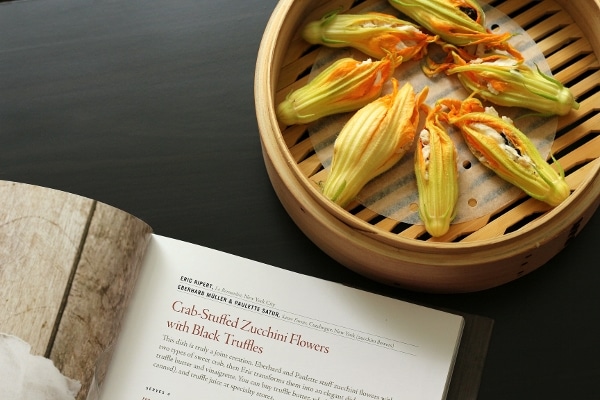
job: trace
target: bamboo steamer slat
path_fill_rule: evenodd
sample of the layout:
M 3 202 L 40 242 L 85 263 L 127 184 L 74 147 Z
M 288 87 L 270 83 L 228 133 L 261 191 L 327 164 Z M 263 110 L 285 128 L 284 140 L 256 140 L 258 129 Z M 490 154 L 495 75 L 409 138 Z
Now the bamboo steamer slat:
M 581 103 L 581 109 L 559 118 L 556 138 L 552 148 L 565 172 L 573 194 L 555 209 L 525 196 L 491 213 L 466 222 L 453 224 L 448 234 L 440 238 L 430 238 L 422 225 L 408 225 L 379 215 L 373 211 L 355 204 L 343 209 L 326 200 L 320 193 L 316 182 L 326 174 L 313 148 L 305 126 L 281 127 L 275 115 L 275 107 L 289 91 L 306 83 L 307 74 L 316 58 L 318 47 L 309 45 L 299 37 L 299 30 L 308 21 L 318 19 L 326 12 L 336 8 L 358 12 L 379 0 L 354 1 L 280 0 L 269 21 L 258 54 L 255 77 L 255 103 L 265 165 L 275 191 L 286 210 L 302 231 L 325 252 L 347 267 L 369 278 L 388 284 L 419 291 L 443 293 L 473 292 L 505 284 L 537 269 L 558 253 L 580 232 L 600 204 L 600 138 L 597 134 L 600 123 L 600 31 L 596 28 L 600 15 L 600 0 L 577 2 L 562 0 L 525 1 L 521 0 L 488 1 L 525 28 L 544 54 L 555 77 L 570 87 Z

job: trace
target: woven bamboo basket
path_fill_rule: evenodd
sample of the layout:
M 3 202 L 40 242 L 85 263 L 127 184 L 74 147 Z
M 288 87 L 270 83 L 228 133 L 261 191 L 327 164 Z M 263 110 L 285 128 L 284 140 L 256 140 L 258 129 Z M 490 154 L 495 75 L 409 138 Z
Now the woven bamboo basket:
M 571 89 L 580 104 L 579 109 L 559 118 L 551 151 L 564 170 L 572 195 L 555 209 L 524 195 L 505 205 L 473 220 L 454 224 L 444 237 L 430 238 L 421 224 L 407 224 L 385 216 L 357 203 L 343 209 L 321 196 L 318 183 L 326 172 L 315 150 L 305 126 L 282 126 L 276 118 L 275 107 L 291 90 L 307 82 L 311 68 L 318 56 L 319 47 L 310 45 L 300 38 L 299 31 L 308 21 L 316 20 L 333 9 L 359 13 L 373 3 L 386 0 L 281 0 L 274 11 L 265 31 L 258 55 L 255 78 L 256 110 L 265 165 L 273 186 L 285 209 L 303 232 L 326 253 L 348 268 L 373 280 L 417 291 L 440 293 L 474 292 L 502 285 L 530 273 L 547 262 L 567 245 L 587 223 L 599 205 L 600 193 L 600 112 L 600 30 L 597 23 L 600 19 L 600 1 L 596 0 L 572 2 L 565 0 L 490 0 L 488 4 L 510 17 L 528 33 L 545 57 L 554 77 Z

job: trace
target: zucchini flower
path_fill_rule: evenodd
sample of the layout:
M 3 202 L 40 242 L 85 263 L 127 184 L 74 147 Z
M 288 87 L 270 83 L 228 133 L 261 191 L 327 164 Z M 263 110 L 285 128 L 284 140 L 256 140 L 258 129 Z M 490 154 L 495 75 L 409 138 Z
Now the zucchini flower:
M 324 196 L 343 207 L 353 200 L 362 188 L 375 177 L 388 170 L 402 158 L 413 143 L 419 118 L 419 108 L 428 92 L 426 87 L 417 97 L 410 83 L 405 83 L 403 87 L 398 90 L 398 81 L 392 77 L 393 92 L 383 96 L 357 111 L 344 126 L 340 132 L 334 144 L 330 173 L 323 186 L 323 192 Z
M 342 58 L 323 70 L 312 80 L 305 85 L 290 93 L 277 107 L 277 115 L 281 123 L 288 125 L 309 123 L 325 116 L 357 110 L 379 97 L 385 83 L 393 73 L 394 65 L 389 57 L 378 61 L 367 60 L 363 61 L 358 61 L 352 58 Z
M 469 98 L 459 105 L 460 101 L 447 102 L 451 107 L 448 116 L 450 122 L 459 128 L 469 148 L 482 164 L 489 168 L 505 180 L 520 188 L 529 195 L 552 206 L 556 206 L 568 197 L 571 191 L 565 180 L 563 170 L 558 172 L 544 160 L 528 137 L 515 126 L 510 118 L 500 117 L 493 107 L 484 108 L 479 100 L 474 98 Z
M 354 48 L 373 58 L 382 59 L 388 55 L 392 56 L 400 62 L 412 59 L 420 59 L 426 53 L 428 44 L 437 40 L 437 37 L 423 33 L 416 25 L 387 14 L 374 12 L 362 14 L 339 14 L 336 12 L 325 15 L 321 20 L 311 22 L 305 26 L 302 32 L 303 39 L 312 44 L 321 44 L 332 48 L 350 47 Z
M 455 46 L 484 45 L 490 49 L 504 50 L 515 55 L 519 53 L 506 42 L 514 35 L 510 33 L 497 34 L 492 32 L 485 27 L 485 14 L 478 2 L 473 0 L 388 0 L 392 6 L 416 22 L 431 33 L 439 36 L 442 40 Z
M 472 60 L 467 63 L 455 53 L 454 58 L 455 64 L 446 68 L 446 74 L 451 75 L 456 74 L 459 80 L 466 89 L 478 96 L 495 104 L 505 106 L 523 107 L 547 115 L 566 115 L 572 109 L 578 109 L 579 105 L 575 100 L 571 91 L 557 80 L 541 72 L 538 68 L 534 70 L 510 57 L 502 55 L 494 55 L 481 59 Z
M 428 233 L 435 237 L 441 236 L 448 232 L 450 225 L 456 214 L 456 206 L 459 194 L 457 159 L 457 150 L 440 119 L 446 115 L 441 112 L 442 105 L 438 104 L 433 108 L 428 110 L 424 128 L 420 133 L 417 143 L 414 160 L 415 164 L 415 173 L 419 197 L 419 215 Z

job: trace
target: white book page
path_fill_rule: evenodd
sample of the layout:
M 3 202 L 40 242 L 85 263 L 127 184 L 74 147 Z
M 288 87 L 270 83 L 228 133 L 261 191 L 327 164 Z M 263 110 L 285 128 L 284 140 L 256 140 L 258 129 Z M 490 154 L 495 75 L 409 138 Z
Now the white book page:
M 317 400 L 334 399 L 397 400 L 401 399 L 426 400 L 444 399 L 463 327 L 462 317 L 376 295 L 270 266 L 214 250 L 154 235 L 151 240 L 103 389 L 102 400 L 294 399 Z

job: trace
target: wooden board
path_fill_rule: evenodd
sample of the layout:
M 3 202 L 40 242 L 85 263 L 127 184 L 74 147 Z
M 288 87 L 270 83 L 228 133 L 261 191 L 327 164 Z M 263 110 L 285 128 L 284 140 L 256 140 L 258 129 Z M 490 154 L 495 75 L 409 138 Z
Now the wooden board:
M 0 197 L 2 201 L 0 212 L 0 278 L 1 282 L 0 291 L 3 313 L 0 323 L 0 329 L 18 336 L 32 345 L 32 352 L 43 355 L 48 353 L 48 346 L 52 339 L 53 331 L 60 314 L 64 297 L 69 287 L 73 271 L 76 267 L 87 224 L 91 214 L 93 201 L 58 192 L 49 197 L 47 191 L 36 187 L 29 187 L 7 182 L 0 184 Z
M 0 316 L 0 331 L 18 336 L 32 345 L 32 353 L 49 357 L 64 374 L 81 382 L 83 386 L 78 398 L 84 400 L 98 355 L 112 343 L 118 331 L 121 318 L 133 288 L 141 258 L 151 231 L 148 225 L 124 212 L 101 203 L 75 195 L 30 185 L 0 181 L 0 282 L 0 302 L 2 309 Z

